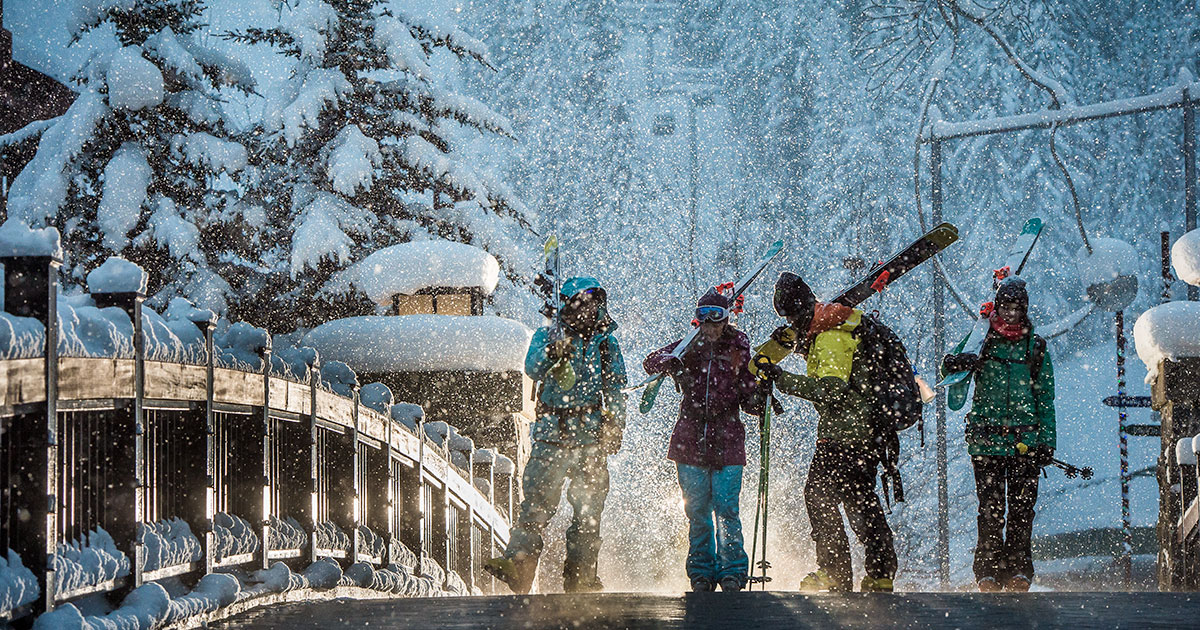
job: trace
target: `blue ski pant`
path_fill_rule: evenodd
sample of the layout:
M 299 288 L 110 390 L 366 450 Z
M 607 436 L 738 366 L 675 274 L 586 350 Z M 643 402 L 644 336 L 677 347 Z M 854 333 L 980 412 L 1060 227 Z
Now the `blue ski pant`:
M 739 508 L 743 466 L 728 466 L 716 469 L 677 464 L 678 478 L 684 501 L 684 509 L 689 521 L 689 549 L 686 565 L 688 579 L 706 578 L 717 582 L 726 577 L 733 576 L 744 586 L 746 582 L 749 562 L 744 547 Z
M 596 581 L 597 563 L 600 544 L 600 520 L 609 489 L 609 476 L 606 453 L 600 445 L 566 446 L 534 440 L 529 459 L 522 477 L 524 495 L 516 525 L 511 531 L 509 544 L 504 555 L 509 558 L 538 558 L 544 548 L 543 532 L 559 506 L 565 482 L 569 480 L 567 499 L 573 511 L 571 523 L 565 535 L 566 555 L 563 573 L 567 583 L 592 583 Z

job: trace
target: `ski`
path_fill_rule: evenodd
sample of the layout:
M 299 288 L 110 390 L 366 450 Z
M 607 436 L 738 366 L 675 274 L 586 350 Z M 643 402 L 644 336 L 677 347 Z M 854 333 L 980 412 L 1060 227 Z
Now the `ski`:
M 1008 277 L 1020 275 L 1042 230 L 1044 224 L 1040 218 L 1035 217 L 1027 220 L 1020 234 L 1007 251 L 1003 266 L 995 271 L 993 277 L 993 291 L 998 288 L 999 282 Z M 971 371 L 960 371 L 945 376 L 935 387 L 947 389 L 947 405 L 952 410 L 961 409 L 965 404 L 969 390 Z M 956 353 L 965 352 L 979 354 L 982 350 L 990 325 L 989 319 L 993 306 L 990 301 L 981 306 L 980 314 L 967 337 L 956 348 Z
M 939 252 L 958 240 L 958 229 L 950 223 L 942 223 L 920 237 L 911 244 L 886 261 L 875 266 L 861 279 L 831 301 L 851 307 L 856 307 L 864 301 Z
M 756 265 L 735 283 L 732 295 L 732 300 L 736 301 L 744 292 L 754 280 L 758 278 L 773 258 L 782 250 L 783 241 L 775 241 Z M 665 378 L 665 374 L 650 375 L 642 381 L 632 386 L 625 388 L 625 392 L 645 387 L 641 399 L 639 410 L 643 413 L 648 413 L 654 406 L 658 392 Z M 699 327 L 693 327 L 671 354 L 677 358 L 682 357 L 692 346 L 698 337 Z
M 958 240 L 958 229 L 950 223 L 942 223 L 920 237 L 886 261 L 876 265 L 861 279 L 830 301 L 854 308 L 871 296 L 879 292 L 922 263 Z M 776 365 L 794 351 L 796 343 L 803 341 L 803 335 L 789 327 L 783 330 L 791 337 L 785 340 L 769 339 L 755 349 L 755 357 L 748 369 L 757 377 L 756 363 L 762 358 Z
M 561 320 L 562 301 L 561 296 L 561 280 L 559 245 L 556 235 L 551 234 L 544 246 L 544 269 L 534 280 L 534 284 L 539 290 L 544 302 L 540 312 L 550 320 L 549 342 L 558 341 L 564 337 Z M 564 391 L 573 388 L 577 377 L 569 360 L 563 359 L 552 366 L 549 373 Z

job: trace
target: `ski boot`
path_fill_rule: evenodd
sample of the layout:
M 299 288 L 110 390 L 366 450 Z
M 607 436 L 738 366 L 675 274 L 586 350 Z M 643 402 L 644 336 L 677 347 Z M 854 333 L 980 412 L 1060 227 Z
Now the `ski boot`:
M 1012 576 L 1005 581 L 1004 588 L 1005 591 L 1016 592 L 1028 592 L 1031 585 L 1031 580 L 1026 576 L 1022 574 L 1017 574 Z
M 691 580 L 691 584 L 692 592 L 712 592 L 716 590 L 716 585 L 709 577 L 700 576 Z
M 536 558 L 511 559 L 503 556 L 487 560 L 482 567 L 486 572 L 507 585 L 514 594 L 527 594 L 531 591 L 534 580 L 536 576 L 537 562 Z
M 719 580 L 719 585 L 722 592 L 737 592 L 743 590 L 742 580 L 741 580 L 735 576 L 727 576 Z
M 984 577 L 977 581 L 979 591 L 983 593 L 989 593 L 1000 592 L 1002 588 L 998 581 L 994 578 L 990 577 Z
M 833 578 L 823 569 L 819 569 L 807 575 L 801 582 L 799 588 L 801 592 L 813 593 L 826 592 L 850 592 L 850 585 L 841 583 Z
M 893 580 L 890 578 L 873 578 L 869 576 L 864 576 L 860 584 L 860 592 L 894 592 Z

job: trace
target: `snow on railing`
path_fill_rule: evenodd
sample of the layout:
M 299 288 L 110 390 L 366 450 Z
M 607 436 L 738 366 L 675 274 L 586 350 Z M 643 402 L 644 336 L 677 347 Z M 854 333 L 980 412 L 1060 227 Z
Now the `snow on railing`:
M 269 549 L 279 550 L 304 549 L 308 543 L 308 536 L 300 523 L 290 516 L 282 519 L 272 515 L 269 520 Z
M 217 512 L 213 520 L 213 532 L 216 539 L 215 552 L 217 563 L 224 559 L 253 553 L 259 549 L 259 539 L 253 529 L 247 521 L 235 515 L 223 512 Z
M 172 518 L 154 523 L 138 524 L 138 540 L 145 550 L 140 562 L 140 568 L 144 571 L 155 571 L 163 568 L 201 561 L 203 557 L 203 549 L 199 541 L 193 534 L 187 523 L 177 518 Z
M 36 600 L 39 594 L 39 586 L 36 576 L 27 568 L 23 564 L 19 555 L 9 548 L 5 557 L 0 557 L 0 614 L 11 611 Z
M 52 565 L 56 575 L 56 595 L 64 595 L 82 590 L 129 575 L 130 565 L 128 557 L 116 547 L 112 537 L 102 528 L 98 528 L 73 541 L 59 544 L 53 557 Z

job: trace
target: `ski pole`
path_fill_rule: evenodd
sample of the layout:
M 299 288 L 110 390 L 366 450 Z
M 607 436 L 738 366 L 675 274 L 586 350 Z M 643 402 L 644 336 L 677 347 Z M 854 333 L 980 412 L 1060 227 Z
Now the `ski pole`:
M 772 580 L 766 574 L 771 565 L 767 559 L 767 523 L 769 496 L 770 423 L 773 404 L 772 390 L 768 386 L 760 431 L 760 471 L 754 530 L 752 540 L 752 549 L 750 557 L 751 566 L 749 571 L 750 575 L 748 581 L 751 586 L 756 582 L 760 584 L 760 590 L 765 590 L 766 583 Z M 758 555 L 760 513 L 761 515 L 761 532 L 762 549 L 761 560 L 756 561 Z M 754 576 L 755 568 L 761 569 L 761 576 Z
M 1061 469 L 1068 478 L 1074 478 L 1078 476 L 1085 480 L 1090 480 L 1093 476 L 1093 469 L 1087 466 L 1080 468 L 1058 459 L 1052 458 L 1050 461 L 1051 465 Z

